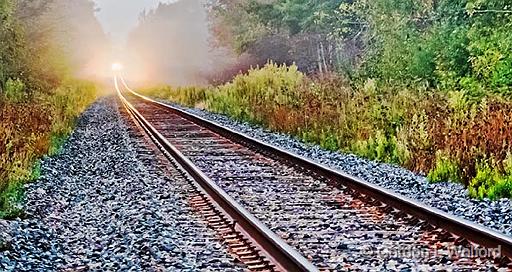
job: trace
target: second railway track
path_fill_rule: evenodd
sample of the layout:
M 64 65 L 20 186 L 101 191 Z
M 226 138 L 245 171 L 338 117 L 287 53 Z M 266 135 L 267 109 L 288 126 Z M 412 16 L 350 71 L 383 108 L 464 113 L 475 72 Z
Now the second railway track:
M 512 268 L 509 257 L 512 253 L 512 240 L 508 237 L 449 215 L 407 199 L 300 158 L 281 150 L 269 148 L 250 138 L 240 135 L 174 108 L 140 96 L 130 90 L 123 81 L 125 92 L 118 91 L 121 99 L 138 113 L 171 145 L 186 157 L 193 166 L 188 172 L 198 170 L 214 182 L 230 196 L 321 270 L 424 270 L 480 270 L 485 271 L 495 268 Z M 502 256 L 475 256 L 475 254 L 456 256 L 454 249 L 475 249 L 488 252 L 495 247 L 499 248 Z M 314 270 L 305 261 L 302 270 Z M 273 257 L 273 252 L 267 252 L 271 259 L 280 257 Z

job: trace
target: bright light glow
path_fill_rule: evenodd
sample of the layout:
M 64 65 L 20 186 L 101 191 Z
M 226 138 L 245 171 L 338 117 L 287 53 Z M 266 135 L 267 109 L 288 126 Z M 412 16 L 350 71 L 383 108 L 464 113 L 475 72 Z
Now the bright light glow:
M 113 63 L 112 66 L 112 71 L 117 72 L 121 71 L 122 69 L 123 71 L 123 65 L 120 63 Z

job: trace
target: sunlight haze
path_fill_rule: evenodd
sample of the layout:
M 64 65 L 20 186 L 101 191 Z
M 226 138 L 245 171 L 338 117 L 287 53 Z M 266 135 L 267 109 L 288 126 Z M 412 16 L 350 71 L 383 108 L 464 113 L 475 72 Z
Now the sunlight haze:
M 433 271 L 512 271 L 512 0 L 0 0 L 0 271 Z
M 145 10 L 150 10 L 156 8 L 160 2 L 165 3 L 176 2 L 172 0 L 132 0 L 128 1 L 122 0 L 94 0 L 99 10 L 96 14 L 105 31 L 112 39 L 115 45 L 123 45 L 131 29 L 133 29 L 137 24 L 138 18 L 141 12 Z

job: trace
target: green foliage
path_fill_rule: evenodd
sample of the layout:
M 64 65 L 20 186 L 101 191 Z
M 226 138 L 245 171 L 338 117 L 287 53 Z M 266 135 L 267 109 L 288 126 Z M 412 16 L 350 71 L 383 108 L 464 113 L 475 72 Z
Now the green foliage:
M 263 38 L 265 33 L 275 33 L 283 31 L 293 36 L 300 33 L 314 33 L 333 34 L 335 30 L 337 22 L 337 9 L 343 1 L 339 0 L 322 1 L 304 0 L 286 0 L 269 2 L 265 2 L 253 0 L 245 1 L 219 1 L 214 7 L 214 17 L 223 23 L 222 26 L 230 29 L 232 37 L 217 37 L 220 38 L 233 38 L 238 46 L 234 47 L 242 53 L 249 44 L 254 43 Z M 251 34 L 251 38 L 246 38 Z
M 418 81 L 426 81 L 448 90 L 455 88 L 467 90 L 466 94 L 476 97 L 481 97 L 483 92 L 489 93 L 490 88 L 496 93 L 508 94 L 511 87 L 511 36 L 509 31 L 512 26 L 512 11 L 509 4 L 500 0 L 485 1 L 465 0 L 443 0 L 436 4 L 419 0 L 405 1 L 379 0 L 381 1 L 357 0 L 353 2 L 341 5 L 342 31 L 346 40 L 353 39 L 354 35 L 361 36 L 354 23 L 365 26 L 361 40 L 366 46 L 366 53 L 363 57 L 363 64 L 359 74 L 364 77 L 372 77 L 398 84 L 414 84 Z
M 461 178 L 460 167 L 446 155 L 441 152 L 437 152 L 435 166 L 429 173 L 427 177 L 429 181 L 434 182 L 446 182 L 450 181 L 455 182 L 461 182 Z
M 195 107 L 202 108 L 205 106 L 203 104 L 207 99 L 211 90 L 208 88 L 192 86 L 186 87 L 179 87 L 175 89 L 168 86 L 161 86 L 159 87 L 148 88 L 140 90 L 144 94 L 157 98 L 174 101 L 189 107 Z
M 93 47 L 91 39 L 100 27 L 84 30 L 82 25 L 90 25 L 90 18 L 94 18 L 94 4 L 89 0 L 67 1 L 59 1 L 43 0 L 39 1 L 23 0 L 0 0 L 0 93 L 6 93 L 13 83 L 17 84 L 19 79 L 24 85 L 23 93 L 25 98 L 29 98 L 37 92 L 47 92 L 57 87 L 73 74 L 73 60 L 77 58 L 77 51 L 83 51 L 87 56 L 80 60 L 80 65 L 89 60 L 94 52 L 89 52 Z M 79 16 L 80 23 L 69 23 L 71 15 L 75 17 L 77 13 L 84 13 L 89 12 L 88 16 Z M 19 99 L 23 99 L 18 91 L 17 95 Z M 69 48 L 73 46 L 78 48 Z
M 412 83 L 418 80 L 434 81 L 433 75 L 435 68 L 435 53 L 431 45 L 429 28 L 432 24 L 431 16 L 434 8 L 431 3 L 419 0 L 405 1 L 382 0 L 378 1 L 358 0 L 351 3 L 346 3 L 341 6 L 341 28 L 346 40 L 354 39 L 362 33 L 361 42 L 365 43 L 367 52 L 364 56 L 362 68 L 359 72 L 362 76 L 376 78 L 387 81 L 392 81 L 398 83 Z
M 212 7 L 212 19 L 215 27 L 212 29 L 216 37 L 218 42 L 225 46 L 231 47 L 240 54 L 247 51 L 254 43 L 261 39 L 266 35 L 267 31 L 256 14 L 248 12 L 250 4 L 248 1 L 218 1 L 218 3 Z
M 505 198 L 512 198 L 512 177 L 507 177 L 497 181 L 488 193 L 488 197 L 493 200 L 495 200 Z
M 351 149 L 351 151 L 360 156 L 373 160 L 384 162 L 388 162 L 392 163 L 403 164 L 407 162 L 410 157 L 410 154 L 406 146 L 399 144 L 395 136 L 386 136 L 386 134 L 381 131 L 377 131 L 375 136 L 371 136 L 368 140 L 357 141 Z
M 250 55 L 254 64 L 262 65 L 269 60 L 289 64 L 296 63 L 302 71 L 325 71 L 336 68 L 336 59 L 343 59 L 335 53 L 338 47 L 336 38 L 338 29 L 338 7 L 344 0 L 315 1 L 311 0 L 291 0 L 269 1 L 245 0 L 239 1 L 219 0 L 214 2 L 212 10 L 213 32 L 217 41 L 234 49 L 240 54 L 245 53 Z
M 198 106 L 242 120 L 257 123 L 278 131 L 289 133 L 330 150 L 341 150 L 355 153 L 370 159 L 401 164 L 415 171 L 426 173 L 432 182 L 453 181 L 467 185 L 473 197 L 493 199 L 510 196 L 512 175 L 506 153 L 512 150 L 512 103 L 509 99 L 512 93 L 512 7 L 507 0 L 446 0 L 434 1 L 412 0 L 403 1 L 385 0 L 323 1 L 296 0 L 262 1 L 250 0 L 232 1 L 218 0 L 213 12 L 215 36 L 241 53 L 248 53 L 257 59 L 273 59 L 271 52 L 285 50 L 283 56 L 279 55 L 277 61 L 288 63 L 296 62 L 300 71 L 323 74 L 321 79 L 310 79 L 293 69 L 271 65 L 238 77 L 232 82 L 221 87 L 196 90 L 178 90 L 164 97 L 191 106 Z M 323 72 L 334 67 L 344 67 L 342 75 L 330 76 Z M 351 77 L 348 83 L 343 77 Z M 302 55 L 292 53 L 306 52 Z
M 40 166 L 36 163 L 41 156 L 58 152 L 59 147 L 70 132 L 79 113 L 96 98 L 96 87 L 92 83 L 70 80 L 71 70 L 72 49 L 69 45 L 73 37 L 66 36 L 65 42 L 61 40 L 63 33 L 83 33 L 76 30 L 76 25 L 63 23 L 61 20 L 66 14 L 57 10 L 71 8 L 75 5 L 83 5 L 93 19 L 94 4 L 87 0 L 74 1 L 69 5 L 69 1 L 0 0 L 0 117 L 0 190 L 0 217 L 15 217 L 20 215 L 19 202 L 23 195 L 23 183 L 37 178 L 40 173 Z M 73 15 L 84 11 L 74 12 L 78 10 L 73 8 Z M 81 24 L 85 17 L 80 16 Z
M 52 133 L 51 137 L 50 138 L 50 145 L 48 150 L 48 154 L 51 155 L 58 155 L 61 151 L 62 146 L 63 146 L 66 141 L 68 137 L 68 133 Z
M 33 166 L 25 180 L 19 179 L 11 180 L 7 186 L 0 194 L 0 218 L 7 219 L 13 219 L 17 217 L 21 217 L 24 215 L 21 203 L 22 203 L 24 196 L 24 188 L 23 186 L 25 182 L 30 182 L 35 181 L 40 178 L 41 174 L 41 162 L 37 161 Z
M 24 193 L 23 183 L 18 181 L 11 181 L 3 190 L 0 196 L 0 203 L 3 205 L 0 205 L 0 218 L 7 219 L 12 219 L 17 217 L 21 217 L 23 214 L 21 203 L 23 199 Z
M 296 105 L 300 101 L 295 91 L 303 79 L 303 74 L 298 71 L 296 66 L 285 67 L 271 63 L 260 69 L 253 69 L 249 71 L 247 75 L 239 75 L 230 83 L 220 87 L 218 91 L 210 93 L 207 104 L 208 108 L 214 111 L 227 114 L 239 120 L 252 121 L 259 123 L 265 123 L 267 113 L 254 111 L 255 107 L 260 108 L 270 104 L 281 105 Z
M 238 76 L 230 83 L 214 88 L 174 88 L 164 87 L 149 89 L 144 93 L 191 106 L 200 107 L 238 119 L 262 125 L 275 131 L 291 134 L 307 142 L 317 144 L 328 150 L 350 152 L 369 159 L 402 165 L 419 172 L 428 173 L 428 179 L 433 182 L 452 181 L 468 185 L 472 196 L 494 198 L 507 197 L 511 194 L 509 178 L 512 174 L 512 156 L 506 154 L 512 149 L 512 115 L 512 102 L 490 97 L 481 99 L 477 104 L 463 91 L 442 91 L 430 92 L 416 88 L 394 88 L 369 80 L 360 85 L 350 86 L 349 82 L 337 76 L 312 79 L 305 76 L 294 67 L 279 66 L 272 63 L 262 68 L 252 70 L 247 74 Z M 486 168 L 475 162 L 484 158 L 497 162 Z
M 499 171 L 497 167 L 491 167 L 489 163 L 484 161 L 479 164 L 477 168 L 477 175 L 471 182 L 469 188 L 469 192 L 472 197 L 483 199 L 486 198 L 493 200 L 504 198 L 512 198 L 512 154 L 508 153 L 507 157 L 503 162 L 503 171 Z
M 25 85 L 20 79 L 16 79 L 14 80 L 9 78 L 6 83 L 5 86 L 5 91 L 4 95 L 7 100 L 11 102 L 20 102 L 24 100 L 25 96 Z
M 29 181 L 34 181 L 38 180 L 41 176 L 41 162 L 39 159 L 33 166 L 31 172 L 31 174 L 28 180 Z
M 475 0 L 452 0 L 430 1 L 417 0 L 401 1 L 388 0 L 322 1 L 300 0 L 285 0 L 266 2 L 251 0 L 233 2 L 220 0 L 213 17 L 222 22 L 216 29 L 223 29 L 217 37 L 234 46 L 238 51 L 267 56 L 266 51 L 277 51 L 276 47 L 260 45 L 272 35 L 280 34 L 292 37 L 303 35 L 315 41 L 317 48 L 308 48 L 320 56 L 312 56 L 312 61 L 325 61 L 343 66 L 344 61 L 351 58 L 358 59 L 359 63 L 346 67 L 347 74 L 363 80 L 374 78 L 382 82 L 404 86 L 420 86 L 425 84 L 437 87 L 447 91 L 464 90 L 466 95 L 478 99 L 489 93 L 499 93 L 507 96 L 511 94 L 512 78 L 512 36 L 510 32 L 512 25 L 512 9 L 508 1 L 498 0 L 483 1 Z M 287 44 L 291 53 L 305 44 Z M 356 52 L 343 52 L 344 48 L 354 49 L 353 45 L 357 45 Z M 324 52 L 324 43 L 335 51 Z M 298 62 L 293 56 L 288 56 L 279 61 L 285 61 L 289 57 Z M 256 46 L 263 47 L 255 51 L 249 51 Z M 312 69 L 309 65 L 300 69 Z
M 475 178 L 473 178 L 469 186 L 469 192 L 470 196 L 481 199 L 486 198 L 493 200 L 504 198 L 512 198 L 512 176 L 510 173 L 504 174 L 500 173 L 497 168 L 491 167 L 488 162 L 481 162 L 478 166 L 477 170 L 477 174 Z M 510 160 L 510 157 L 506 160 Z
M 16 77 L 19 73 L 20 63 L 18 62 L 24 58 L 25 48 L 22 34 L 18 26 L 15 22 L 14 16 L 15 6 L 14 2 L 9 0 L 2 0 L 0 3 L 0 74 L 0 92 L 4 91 L 6 86 L 5 85 L 8 79 Z
M 251 1 L 250 7 L 248 11 L 258 15 L 259 20 L 274 29 L 284 28 L 289 34 L 294 35 L 303 32 L 328 33 L 332 33 L 336 23 L 336 10 L 343 1 L 338 0 L 332 1 L 292 0 L 284 0 L 271 3 L 261 3 L 261 1 Z
M 0 218 L 13 218 L 21 215 L 20 202 L 23 197 L 23 184 L 35 180 L 39 177 L 41 169 L 38 161 L 44 154 L 56 155 L 75 124 L 75 119 L 97 96 L 97 88 L 93 83 L 78 81 L 67 81 L 62 86 L 47 94 L 40 93 L 32 100 L 22 101 L 15 103 L 9 100 L 0 99 L 0 114 L 2 118 L 0 122 Z

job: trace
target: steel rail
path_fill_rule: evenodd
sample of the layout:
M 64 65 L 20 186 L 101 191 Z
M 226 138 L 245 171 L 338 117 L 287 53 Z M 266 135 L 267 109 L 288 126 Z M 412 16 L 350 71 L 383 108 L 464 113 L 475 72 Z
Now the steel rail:
M 118 85 L 117 76 L 115 79 L 115 88 L 120 99 L 125 106 L 134 116 L 137 121 L 156 142 L 177 161 L 198 184 L 220 207 L 223 211 L 229 215 L 244 232 L 250 236 L 264 252 L 268 254 L 272 261 L 276 262 L 277 266 L 282 268 L 286 271 L 319 271 L 316 267 L 299 253 L 280 238 L 244 208 L 240 205 L 214 182 L 210 179 L 187 158 L 148 122 L 140 113 L 123 95 Z M 130 88 L 125 88 L 131 92 L 133 92 Z M 127 87 L 123 80 L 123 84 Z
M 134 95 L 144 100 L 167 110 L 227 138 L 244 145 L 252 146 L 258 149 L 272 154 L 278 157 L 335 181 L 362 194 L 366 195 L 415 217 L 426 221 L 435 226 L 480 245 L 490 248 L 500 248 L 502 256 L 506 256 L 512 259 L 512 237 L 467 220 L 447 213 L 436 208 L 431 207 L 412 199 L 389 190 L 377 185 L 369 183 L 339 170 L 334 169 L 294 153 L 264 142 L 213 122 L 194 114 L 170 105 L 160 102 L 139 94 L 128 87 L 123 78 L 120 79 L 126 89 Z

